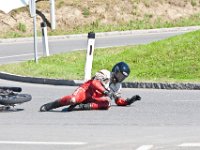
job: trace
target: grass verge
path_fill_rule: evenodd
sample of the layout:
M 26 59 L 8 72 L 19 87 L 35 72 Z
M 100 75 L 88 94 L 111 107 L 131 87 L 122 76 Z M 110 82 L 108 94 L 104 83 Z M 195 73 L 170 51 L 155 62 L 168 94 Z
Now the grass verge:
M 161 41 L 155 42 L 145 45 L 119 47 L 100 49 L 96 49 L 94 53 L 94 57 L 92 75 L 98 70 L 103 68 L 111 70 L 112 66 L 116 63 L 120 61 L 124 61 L 128 63 L 131 69 L 131 73 L 126 81 L 139 81 L 180 82 L 196 82 L 200 81 L 200 40 L 200 31 L 194 31 L 186 34 L 177 36 Z M 49 57 L 44 57 L 39 59 L 39 63 L 37 64 L 31 61 L 15 64 L 1 65 L 0 70 L 3 71 L 21 75 L 39 77 L 55 78 L 64 79 L 83 79 L 84 75 L 84 71 L 85 59 L 86 51 L 77 51 L 75 52 L 65 53 L 61 54 L 53 55 Z

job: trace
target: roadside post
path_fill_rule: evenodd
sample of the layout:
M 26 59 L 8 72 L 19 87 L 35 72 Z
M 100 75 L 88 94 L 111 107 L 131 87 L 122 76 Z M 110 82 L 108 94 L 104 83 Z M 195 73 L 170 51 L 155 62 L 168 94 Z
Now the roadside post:
M 95 39 L 95 34 L 94 32 L 90 32 L 88 33 L 88 37 L 87 52 L 86 56 L 85 71 L 85 75 L 84 80 L 86 81 L 90 79 L 91 77 L 92 66 L 93 58 L 94 49 Z
M 50 0 L 50 8 L 51 22 L 51 28 L 53 31 L 56 27 L 56 23 L 55 14 L 55 0 Z
M 31 16 L 32 18 L 33 16 L 33 21 L 34 35 L 34 59 L 37 64 L 38 61 L 38 56 L 37 41 L 37 33 L 36 18 L 36 4 L 35 0 L 29 0 L 29 8 Z
M 42 36 L 43 50 L 43 55 L 49 56 L 49 48 L 48 41 L 47 30 L 47 26 L 45 22 L 42 22 L 41 25 L 42 32 Z

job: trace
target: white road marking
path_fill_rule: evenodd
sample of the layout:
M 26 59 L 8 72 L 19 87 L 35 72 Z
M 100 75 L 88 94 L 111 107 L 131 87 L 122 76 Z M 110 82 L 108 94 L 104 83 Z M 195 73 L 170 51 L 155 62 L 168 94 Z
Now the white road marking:
M 22 54 L 16 55 L 4 56 L 0 57 L 0 59 L 4 59 L 16 57 L 29 56 L 33 56 L 35 54 L 33 53 L 29 53 L 25 54 Z M 41 54 L 40 52 L 39 54 Z
M 140 147 L 135 150 L 149 150 L 154 147 L 152 146 L 154 145 L 144 145 Z
M 193 99 L 189 99 L 191 100 L 173 100 L 173 102 L 199 102 L 199 100 L 195 99 L 197 100 Z
M 200 147 L 200 143 L 184 143 L 177 146 L 184 147 Z
M 84 142 L 44 142 L 30 141 L 0 141 L 0 144 L 11 144 L 26 145 L 84 145 L 88 143 Z

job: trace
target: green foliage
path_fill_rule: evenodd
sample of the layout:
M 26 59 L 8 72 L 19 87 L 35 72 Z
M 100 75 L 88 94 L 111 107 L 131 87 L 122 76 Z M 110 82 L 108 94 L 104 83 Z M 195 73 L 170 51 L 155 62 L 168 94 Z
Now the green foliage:
M 196 6 L 197 4 L 196 0 L 191 0 L 191 4 L 192 6 Z
M 26 32 L 26 25 L 20 22 L 18 25 L 18 27 L 17 27 L 19 31 L 24 32 Z
M 65 4 L 66 3 L 62 0 L 58 2 L 57 5 L 57 9 L 58 9 L 64 6 Z
M 88 17 L 90 14 L 90 13 L 89 9 L 85 7 L 84 9 L 83 7 L 83 12 L 82 13 L 84 17 Z
M 186 81 L 200 81 L 200 40 L 199 42 L 200 35 L 200 31 L 194 31 L 196 32 L 187 33 L 183 35 L 176 36 L 165 40 L 151 43 L 150 44 L 134 46 L 119 47 L 99 49 L 95 49 L 94 55 L 93 66 L 92 74 L 94 75 L 95 72 L 103 68 L 110 70 L 114 64 L 120 61 L 124 61 L 128 63 L 131 69 L 131 73 L 127 80 L 128 81 L 176 81 Z M 19 64 L 3 65 L 0 66 L 0 70 L 2 71 L 29 76 L 42 77 L 52 78 L 73 79 L 83 79 L 84 73 L 85 58 L 86 52 L 84 51 L 75 51 L 75 52 L 59 54 L 48 57 L 44 57 L 39 59 L 39 63 L 37 64 L 33 61 L 24 62 Z
M 16 32 L 10 32 L 6 34 L 8 35 L 7 36 L 15 38 L 19 37 L 23 37 L 22 36 L 20 33 Z

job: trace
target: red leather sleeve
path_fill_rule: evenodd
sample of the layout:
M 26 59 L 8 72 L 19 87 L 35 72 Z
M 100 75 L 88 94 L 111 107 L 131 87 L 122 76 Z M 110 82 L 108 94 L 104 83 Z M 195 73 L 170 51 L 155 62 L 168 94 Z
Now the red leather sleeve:
M 103 86 L 99 80 L 93 80 L 91 83 L 92 88 L 95 90 L 100 91 L 98 92 L 102 93 L 106 90 Z

